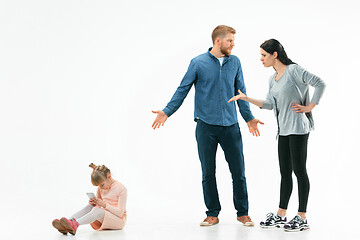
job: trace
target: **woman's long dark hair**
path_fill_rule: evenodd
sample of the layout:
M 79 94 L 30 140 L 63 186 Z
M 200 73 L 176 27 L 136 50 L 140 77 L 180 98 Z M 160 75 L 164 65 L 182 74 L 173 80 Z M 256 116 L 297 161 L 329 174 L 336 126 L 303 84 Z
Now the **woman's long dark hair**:
M 277 58 L 280 62 L 286 65 L 295 64 L 291 59 L 289 59 L 284 49 L 284 48 L 278 40 L 274 39 L 269 39 L 260 45 L 260 47 L 268 53 L 272 54 L 276 51 L 278 55 Z

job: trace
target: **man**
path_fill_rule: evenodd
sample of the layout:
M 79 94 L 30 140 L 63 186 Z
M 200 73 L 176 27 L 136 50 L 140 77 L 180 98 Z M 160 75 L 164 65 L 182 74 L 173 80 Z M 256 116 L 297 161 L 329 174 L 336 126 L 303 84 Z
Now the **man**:
M 224 25 L 220 25 L 214 29 L 212 35 L 213 47 L 207 52 L 196 57 L 192 60 L 188 69 L 180 85 L 177 89 L 171 100 L 163 110 L 153 111 L 157 115 L 152 127 L 155 129 L 163 126 L 165 122 L 181 105 L 193 84 L 195 85 L 195 101 L 194 118 L 197 123 L 196 130 L 196 137 L 198 148 L 198 152 L 201 164 L 202 172 L 202 181 L 204 200 L 208 211 L 206 211 L 207 216 L 204 221 L 199 224 L 202 226 L 210 226 L 219 223 L 218 215 L 221 209 L 218 194 L 215 175 L 215 162 L 216 152 L 218 144 L 222 147 L 232 175 L 233 183 L 233 199 L 235 207 L 237 211 L 237 220 L 241 222 L 246 226 L 255 226 L 248 214 L 248 198 L 244 166 L 243 149 L 242 140 L 237 118 L 236 106 L 234 102 L 228 103 L 228 100 L 238 93 L 238 90 L 246 94 L 246 91 L 240 61 L 237 57 L 231 54 L 234 44 L 235 29 Z M 252 114 L 248 103 L 241 100 L 237 102 L 241 114 L 243 118 L 247 123 L 250 131 L 255 137 L 260 135 L 257 124 L 262 122 L 254 118 Z

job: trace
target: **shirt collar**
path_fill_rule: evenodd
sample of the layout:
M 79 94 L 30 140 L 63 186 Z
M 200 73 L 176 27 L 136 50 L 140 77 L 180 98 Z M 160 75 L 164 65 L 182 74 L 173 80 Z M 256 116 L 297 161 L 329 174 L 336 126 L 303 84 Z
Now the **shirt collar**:
M 214 59 L 218 60 L 217 59 L 212 53 L 209 52 L 211 51 L 213 47 L 210 47 L 208 50 L 207 54 Z M 229 56 L 224 56 L 224 60 L 223 65 L 229 58 Z

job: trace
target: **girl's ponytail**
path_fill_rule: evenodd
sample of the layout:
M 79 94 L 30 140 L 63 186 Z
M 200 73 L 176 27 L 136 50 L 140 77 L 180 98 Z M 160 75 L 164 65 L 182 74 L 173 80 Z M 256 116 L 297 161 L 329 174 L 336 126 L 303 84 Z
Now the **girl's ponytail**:
M 90 167 L 94 170 L 95 170 L 97 166 L 94 164 L 92 163 L 88 166 Z

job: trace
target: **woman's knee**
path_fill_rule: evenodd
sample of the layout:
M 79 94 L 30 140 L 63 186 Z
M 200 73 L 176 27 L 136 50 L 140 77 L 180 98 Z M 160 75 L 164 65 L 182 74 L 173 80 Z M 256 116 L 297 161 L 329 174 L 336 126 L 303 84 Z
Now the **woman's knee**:
M 303 170 L 295 170 L 294 173 L 297 179 L 308 179 L 308 177 L 306 169 L 301 169 Z
M 284 169 L 286 170 L 282 169 L 280 170 L 281 178 L 284 179 L 292 179 L 292 170 Z

